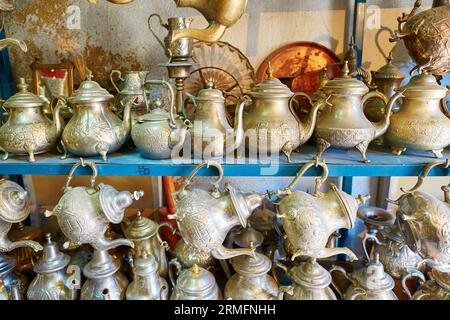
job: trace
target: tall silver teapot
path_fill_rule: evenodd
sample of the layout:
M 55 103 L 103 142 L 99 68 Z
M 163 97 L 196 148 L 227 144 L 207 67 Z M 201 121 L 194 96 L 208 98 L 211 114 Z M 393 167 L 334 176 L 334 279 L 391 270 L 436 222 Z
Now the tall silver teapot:
M 195 265 L 188 269 L 184 270 L 173 284 L 174 288 L 170 300 L 222 300 L 222 294 L 220 290 L 213 274 L 205 269 Z

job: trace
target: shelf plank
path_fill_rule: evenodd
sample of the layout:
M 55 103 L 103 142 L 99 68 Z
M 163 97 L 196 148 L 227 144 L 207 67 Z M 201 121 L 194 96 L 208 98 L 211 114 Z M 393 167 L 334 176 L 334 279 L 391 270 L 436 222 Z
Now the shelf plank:
M 330 149 L 326 151 L 323 157 L 329 167 L 330 176 L 417 176 L 426 164 L 435 160 L 431 153 L 424 152 L 410 151 L 400 156 L 393 155 L 386 149 L 372 147 L 367 156 L 372 162 L 368 164 L 362 163 L 360 154 L 355 150 L 346 150 Z M 200 161 L 186 160 L 182 163 L 171 160 L 151 160 L 142 158 L 136 150 L 123 150 L 109 156 L 106 162 L 99 157 L 84 159 L 93 161 L 97 164 L 99 175 L 118 176 L 187 176 Z M 315 147 L 310 145 L 300 147 L 300 153 L 292 154 L 292 163 L 288 163 L 283 156 L 270 159 L 223 159 L 224 172 L 226 176 L 294 176 L 302 164 L 314 159 Z M 28 158 L 24 156 L 12 157 L 5 161 L 0 161 L 0 174 L 31 175 L 67 175 L 73 164 L 80 160 L 76 156 L 61 161 L 59 154 L 46 154 L 36 156 L 36 163 L 28 163 Z M 430 176 L 450 176 L 450 169 L 437 167 L 430 172 Z M 216 175 L 215 168 L 205 168 L 199 172 L 199 176 L 207 176 Z M 314 168 L 307 172 L 306 176 L 316 176 L 321 174 L 321 168 Z M 75 174 L 80 175 L 90 174 L 89 168 L 81 168 Z M 450 153 L 447 149 L 444 153 L 444 158 L 450 159 Z

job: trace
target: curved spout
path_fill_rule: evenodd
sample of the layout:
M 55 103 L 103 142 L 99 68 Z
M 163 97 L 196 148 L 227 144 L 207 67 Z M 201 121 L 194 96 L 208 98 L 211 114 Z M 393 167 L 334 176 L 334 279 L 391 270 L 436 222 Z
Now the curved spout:
M 299 122 L 299 131 L 301 135 L 300 140 L 301 140 L 301 144 L 306 143 L 312 136 L 314 132 L 317 120 L 319 110 L 322 110 L 325 105 L 329 105 L 328 99 L 329 100 L 331 96 L 329 96 L 326 100 L 322 100 L 313 104 L 313 106 L 308 115 L 308 116 L 305 121 L 301 122 Z
M 384 117 L 381 121 L 376 123 L 371 123 L 374 125 L 375 129 L 375 134 L 374 139 L 376 139 L 380 137 L 385 134 L 388 129 L 390 122 L 390 118 L 392 113 L 392 109 L 394 105 L 399 98 L 404 97 L 403 92 L 405 91 L 400 91 L 402 92 L 397 92 L 389 101 L 387 105 Z
M 208 27 L 209 28 L 203 29 L 182 29 L 173 31 L 171 39 L 171 43 L 182 38 L 189 38 L 205 42 L 215 42 L 219 40 L 224 34 L 227 28 L 227 27 L 216 22 L 211 22 Z
M 56 135 L 59 137 L 61 135 L 62 131 L 62 124 L 60 115 L 60 111 L 62 107 L 66 107 L 67 103 L 67 102 L 65 99 L 61 98 L 59 98 L 55 109 L 53 111 L 53 124 L 55 129 Z
M 245 104 L 251 100 L 248 96 L 244 96 L 241 102 L 237 105 L 235 114 L 234 125 L 234 143 L 230 146 L 226 148 L 226 154 L 227 154 L 234 151 L 240 147 L 244 139 L 243 117 L 244 110 Z
M 7 234 L 4 234 L 2 238 L 0 238 L 0 252 L 5 253 L 10 252 L 18 248 L 30 247 L 35 251 L 41 251 L 43 248 L 39 243 L 31 240 L 25 240 L 12 242 L 7 238 Z
M 130 133 L 131 129 L 131 110 L 133 105 L 137 105 L 134 100 L 131 100 L 131 99 L 126 102 L 123 114 L 123 119 L 122 126 L 125 133 L 127 135 Z
M 8 38 L 0 40 L 0 51 L 9 46 L 16 46 L 20 48 L 23 52 L 27 52 L 28 49 L 27 46 L 23 41 L 11 38 Z
M 107 251 L 120 246 L 128 246 L 132 248 L 134 248 L 134 244 L 131 240 L 123 238 L 118 239 L 114 240 L 107 240 L 104 236 L 100 236 L 95 242 L 91 243 L 91 246 L 95 249 L 101 251 Z
M 211 252 L 212 256 L 217 259 L 220 260 L 231 259 L 231 258 L 243 255 L 251 256 L 255 257 L 255 249 L 253 248 L 245 248 L 229 249 L 225 247 L 221 244 L 220 246 Z

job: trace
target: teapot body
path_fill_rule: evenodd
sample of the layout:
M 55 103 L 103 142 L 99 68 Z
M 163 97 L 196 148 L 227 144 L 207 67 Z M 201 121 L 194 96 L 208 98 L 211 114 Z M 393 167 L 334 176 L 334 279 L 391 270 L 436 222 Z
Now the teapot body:
M 392 290 L 366 290 L 360 287 L 350 286 L 347 290 L 344 296 L 346 300 L 398 300 L 398 298 Z
M 128 285 L 128 280 L 124 274 L 120 272 L 116 272 L 103 278 L 88 278 L 83 286 L 81 290 L 80 300 L 125 300 L 126 289 Z
M 74 290 L 68 286 L 68 278 L 64 270 L 59 270 L 54 272 L 37 274 L 30 284 L 27 291 L 27 300 L 75 300 L 76 296 Z
M 241 275 L 237 273 L 230 278 L 228 280 L 224 290 L 224 299 L 241 300 L 278 300 L 279 288 L 277 283 L 270 275 L 266 274 L 254 277 Z
M 332 289 L 328 287 L 324 288 L 312 288 L 306 287 L 296 284 L 293 288 L 293 294 L 286 293 L 284 299 L 285 300 L 308 300 L 312 301 L 317 300 L 337 300 L 336 296 L 332 290 Z

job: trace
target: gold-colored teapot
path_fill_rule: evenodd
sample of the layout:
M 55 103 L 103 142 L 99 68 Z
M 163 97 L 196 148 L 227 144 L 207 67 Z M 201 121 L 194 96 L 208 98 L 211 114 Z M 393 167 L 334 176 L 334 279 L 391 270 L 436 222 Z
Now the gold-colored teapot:
M 223 177 L 223 169 L 220 163 L 215 162 L 201 163 L 196 167 L 189 177 L 185 179 L 179 190 L 175 192 L 177 204 L 175 215 L 169 217 L 175 217 L 177 221 L 180 232 L 184 240 L 198 251 L 206 254 L 210 254 L 217 259 L 227 259 L 241 255 L 253 255 L 255 249 L 228 249 L 222 245 L 229 231 L 234 227 L 238 225 L 246 226 L 247 220 L 250 216 L 252 211 L 261 205 L 264 198 L 262 195 L 254 194 L 247 195 L 240 192 L 235 189 L 230 185 L 226 185 L 226 193 L 223 194 L 219 192 L 219 184 Z M 195 189 L 191 191 L 186 190 L 186 187 L 190 185 L 192 179 L 199 170 L 207 166 L 213 166 L 219 170 L 219 178 L 213 185 L 213 190 L 210 192 L 199 189 Z
M 346 149 L 356 147 L 361 154 L 364 162 L 370 162 L 365 155 L 370 142 L 386 133 L 389 126 L 392 108 L 397 100 L 403 95 L 399 92 L 391 98 L 389 102 L 385 95 L 377 91 L 370 91 L 364 82 L 352 77 L 349 72 L 348 63 L 345 61 L 341 77 L 329 81 L 322 89 L 326 96 L 329 96 L 327 105 L 321 112 L 317 121 L 315 131 L 315 135 L 318 149 L 317 156 L 319 160 L 324 151 L 330 147 L 344 148 Z M 370 122 L 364 114 L 363 109 L 364 104 L 371 98 L 380 98 L 386 104 L 385 113 L 382 121 L 375 123 Z
M 450 300 L 450 268 L 445 271 L 440 271 L 433 269 L 429 274 L 431 279 L 423 284 L 414 294 L 412 297 L 413 300 Z
M 227 28 L 232 26 L 240 19 L 244 12 L 247 5 L 248 0 L 175 0 L 178 7 L 191 7 L 201 12 L 209 23 L 208 28 L 204 30 L 190 29 L 175 30 L 171 38 L 171 42 L 184 38 L 190 38 L 206 42 L 216 42 L 222 37 Z
M 29 92 L 24 78 L 20 78 L 18 86 L 19 91 L 5 102 L 3 104 L 3 108 L 7 109 L 9 114 L 7 122 L 0 128 L 0 150 L 4 152 L 3 160 L 7 159 L 9 153 L 20 155 L 28 155 L 30 163 L 35 161 L 35 155 L 47 152 L 53 149 L 59 141 L 62 131 L 62 126 L 61 119 L 59 115 L 62 104 L 58 103 L 56 107 L 53 111 L 53 122 L 48 119 L 44 112 L 44 108 L 45 102 L 39 97 Z
M 425 151 L 432 151 L 436 157 L 442 158 L 442 150 L 450 144 L 450 119 L 441 111 L 441 102 L 445 100 L 448 92 L 446 88 L 438 84 L 436 78 L 432 75 L 423 73 L 413 77 L 407 85 L 399 89 L 403 94 L 403 98 L 400 104 L 400 110 L 392 115 L 390 125 L 385 136 L 385 140 L 392 148 L 394 154 L 399 155 L 407 149 L 413 149 Z
M 328 176 L 328 168 L 322 160 L 317 164 L 323 168 L 323 173 L 322 177 L 316 179 L 316 185 L 314 195 L 301 191 L 292 192 L 292 189 L 299 181 L 306 171 L 316 165 L 316 161 L 310 161 L 303 166 L 294 179 L 285 189 L 269 193 L 270 196 L 275 195 L 283 197 L 278 203 L 281 221 L 293 250 L 292 261 L 297 257 L 318 258 L 325 258 L 339 254 L 347 254 L 351 260 L 357 260 L 356 256 L 349 248 L 332 248 L 326 247 L 330 237 L 336 230 L 343 228 L 352 229 L 355 223 L 358 207 L 360 203 L 364 203 L 369 197 L 360 196 L 356 199 L 338 189 L 335 185 L 331 184 L 331 190 L 325 194 L 320 192 L 320 188 Z

